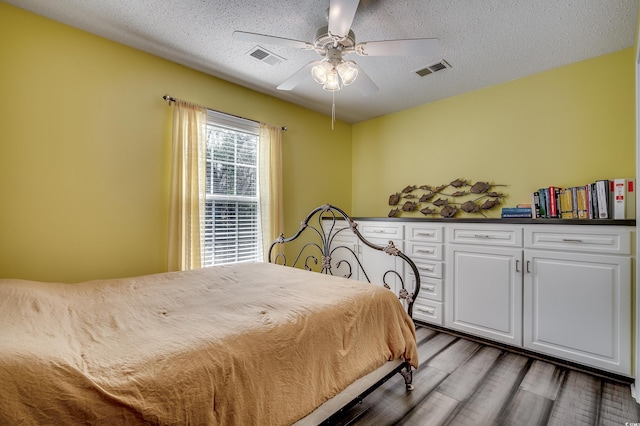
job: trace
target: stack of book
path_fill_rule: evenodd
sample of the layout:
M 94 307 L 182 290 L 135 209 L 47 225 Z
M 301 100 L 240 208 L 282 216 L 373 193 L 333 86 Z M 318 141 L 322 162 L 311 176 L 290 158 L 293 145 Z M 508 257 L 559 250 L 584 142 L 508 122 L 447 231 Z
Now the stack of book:
M 564 188 L 553 186 L 539 189 L 531 194 L 531 217 L 538 218 L 585 219 L 635 219 L 635 207 L 636 203 L 635 194 L 635 179 L 615 179 L 611 180 L 599 180 L 595 182 L 579 186 Z
M 501 218 L 532 218 L 532 207 L 528 206 L 519 205 L 515 207 L 506 207 L 502 208 L 501 214 Z

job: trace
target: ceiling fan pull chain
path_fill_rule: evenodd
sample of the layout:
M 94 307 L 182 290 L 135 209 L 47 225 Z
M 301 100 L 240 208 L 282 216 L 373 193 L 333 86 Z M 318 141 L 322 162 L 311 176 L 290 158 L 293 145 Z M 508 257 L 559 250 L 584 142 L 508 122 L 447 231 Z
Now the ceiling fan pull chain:
M 335 91 L 333 91 L 332 94 L 332 130 L 334 129 L 335 113 Z

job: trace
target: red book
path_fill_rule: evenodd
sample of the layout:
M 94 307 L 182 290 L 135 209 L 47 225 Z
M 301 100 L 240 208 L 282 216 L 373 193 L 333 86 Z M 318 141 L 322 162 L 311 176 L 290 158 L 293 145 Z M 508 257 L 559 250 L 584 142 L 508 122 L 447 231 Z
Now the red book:
M 549 193 L 549 217 L 552 218 L 557 218 L 559 217 L 557 205 L 557 198 L 560 188 L 552 186 L 548 187 Z

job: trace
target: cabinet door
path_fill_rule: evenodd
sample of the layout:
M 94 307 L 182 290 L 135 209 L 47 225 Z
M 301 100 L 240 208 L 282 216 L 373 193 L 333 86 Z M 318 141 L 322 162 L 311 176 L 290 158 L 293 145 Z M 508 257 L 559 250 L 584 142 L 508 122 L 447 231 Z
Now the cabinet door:
M 522 249 L 469 246 L 452 244 L 447 247 L 445 282 L 445 326 L 494 340 L 514 345 L 522 345 Z
M 367 281 L 367 277 L 371 283 L 380 284 L 387 283 L 392 291 L 397 295 L 401 287 L 400 281 L 404 277 L 404 261 L 395 256 L 371 248 L 360 242 L 360 257 L 366 276 L 362 272 L 359 279 L 362 281 Z M 388 245 L 390 240 L 383 238 L 367 238 L 367 240 L 373 244 L 384 247 Z M 395 247 L 402 251 L 404 242 L 400 241 L 393 241 Z M 397 271 L 398 275 L 394 273 L 386 273 L 389 271 Z M 409 287 L 408 291 L 413 291 Z
M 524 346 L 533 350 L 627 375 L 631 375 L 631 262 L 629 257 L 525 250 L 524 304 Z
M 331 274 L 337 276 L 352 278 L 352 279 L 361 280 L 360 273 L 360 268 L 358 265 L 358 258 L 357 258 L 359 249 L 358 240 L 354 234 L 348 235 L 346 234 L 332 239 L 330 249 L 330 255 L 331 259 L 330 263 L 331 267 Z

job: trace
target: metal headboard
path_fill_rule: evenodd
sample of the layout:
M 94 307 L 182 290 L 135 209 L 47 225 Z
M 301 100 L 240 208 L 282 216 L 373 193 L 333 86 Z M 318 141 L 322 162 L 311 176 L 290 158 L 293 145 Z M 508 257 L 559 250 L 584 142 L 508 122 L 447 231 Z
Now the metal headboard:
M 294 267 L 303 267 L 308 270 L 318 269 L 318 264 L 321 273 L 334 275 L 334 269 L 345 268 L 349 271 L 342 275 L 348 278 L 352 276 L 355 268 L 362 272 L 367 281 L 371 282 L 368 275 L 363 266 L 357 253 L 351 248 L 339 243 L 336 237 L 352 232 L 363 243 L 370 248 L 401 258 L 411 269 L 415 277 L 415 283 L 411 293 L 406 287 L 404 276 L 393 269 L 385 272 L 383 276 L 383 285 L 390 289 L 388 282 L 388 276 L 395 276 L 401 285 L 398 296 L 399 299 L 406 301 L 407 311 L 412 317 L 413 303 L 420 290 L 420 277 L 419 272 L 414 262 L 394 245 L 391 240 L 387 246 L 380 246 L 370 242 L 360 234 L 357 223 L 352 220 L 343 210 L 328 204 L 313 209 L 303 220 L 299 229 L 293 236 L 285 238 L 283 233 L 270 245 L 268 258 L 269 262 Z M 287 264 L 287 256 L 282 251 L 278 252 L 278 246 L 298 239 L 303 233 L 310 234 L 315 240 L 310 239 L 302 245 L 291 264 Z M 354 264 L 344 259 L 332 262 L 332 256 L 338 250 L 348 250 L 353 256 Z M 310 223 L 315 219 L 317 223 Z

